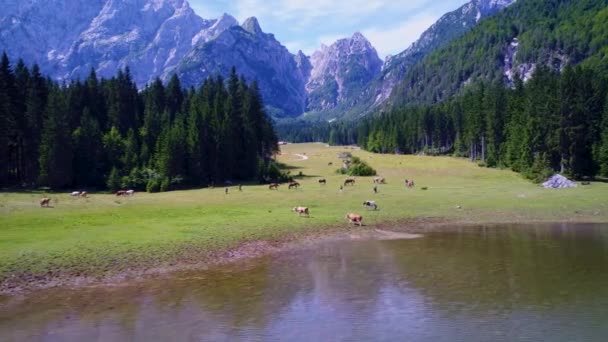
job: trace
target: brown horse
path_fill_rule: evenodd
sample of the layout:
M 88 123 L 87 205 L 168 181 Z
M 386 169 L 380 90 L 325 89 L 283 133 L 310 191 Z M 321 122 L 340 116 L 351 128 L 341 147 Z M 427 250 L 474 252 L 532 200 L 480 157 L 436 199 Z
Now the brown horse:
M 296 189 L 301 185 L 297 182 L 290 182 L 288 186 L 288 189 L 296 188 Z
M 277 190 L 279 186 L 279 184 L 277 183 L 273 183 L 269 184 L 269 189 L 271 190 L 275 189 L 273 190 Z
M 40 206 L 43 207 L 49 207 L 50 205 L 50 200 L 52 199 L 45 197 L 40 200 Z
M 362 226 L 362 221 L 363 217 L 361 215 L 352 213 L 347 213 L 345 217 L 349 222 L 349 224 L 352 223 L 357 224 L 358 222 L 359 226 Z
M 322 178 L 323 179 L 319 179 L 318 182 L 320 184 L 326 184 L 326 179 Z
M 349 178 L 344 181 L 344 186 L 351 185 L 351 186 L 355 184 L 355 179 Z

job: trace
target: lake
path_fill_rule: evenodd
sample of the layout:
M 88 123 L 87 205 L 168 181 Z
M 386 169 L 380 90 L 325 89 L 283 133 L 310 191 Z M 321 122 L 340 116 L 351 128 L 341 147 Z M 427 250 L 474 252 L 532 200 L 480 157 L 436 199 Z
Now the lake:
M 23 298 L 9 298 L 0 302 L 0 341 L 375 341 L 606 341 L 608 337 L 608 224 L 545 224 L 539 225 L 503 225 L 480 227 L 453 227 L 415 239 L 333 241 L 221 267 L 213 270 L 181 272 L 129 285 L 75 289 L 55 289 L 36 292 Z

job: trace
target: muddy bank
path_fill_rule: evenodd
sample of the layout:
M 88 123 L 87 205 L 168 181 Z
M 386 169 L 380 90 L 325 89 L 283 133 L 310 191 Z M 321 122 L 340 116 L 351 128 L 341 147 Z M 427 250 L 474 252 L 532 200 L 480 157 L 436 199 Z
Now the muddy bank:
M 508 223 L 522 223 L 520 222 L 471 222 L 438 218 L 418 218 L 394 221 L 359 227 L 348 227 L 343 225 L 328 227 L 317 231 L 292 234 L 275 239 L 247 241 L 231 248 L 210 251 L 196 248 L 189 248 L 181 254 L 179 258 L 164 260 L 153 265 L 132 263 L 116 264 L 113 268 L 102 270 L 91 270 L 91 274 L 80 272 L 76 274 L 63 270 L 55 270 L 39 274 L 14 274 L 0 282 L 0 298 L 17 295 L 22 295 L 35 290 L 57 287 L 65 287 L 70 288 L 94 286 L 113 286 L 145 280 L 157 276 L 179 271 L 194 270 L 203 270 L 239 261 L 298 249 L 307 248 L 320 243 L 339 240 L 388 239 L 412 239 L 424 237 L 424 233 L 443 231 L 456 226 L 460 229 L 464 226 L 484 226 Z M 551 223 L 546 221 L 538 221 L 545 223 Z

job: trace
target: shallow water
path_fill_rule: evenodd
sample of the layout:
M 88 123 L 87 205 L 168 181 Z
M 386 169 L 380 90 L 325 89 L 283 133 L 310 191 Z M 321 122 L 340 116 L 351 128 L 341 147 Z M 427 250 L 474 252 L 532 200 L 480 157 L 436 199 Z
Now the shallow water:
M 130 286 L 42 291 L 23 299 L 14 298 L 0 303 L 0 341 L 238 341 L 604 341 L 608 340 L 608 225 L 564 225 L 505 226 L 452 229 L 445 232 L 429 233 L 420 239 L 343 241 L 322 244 L 311 249 L 300 250 L 223 267 L 219 270 L 180 273 Z

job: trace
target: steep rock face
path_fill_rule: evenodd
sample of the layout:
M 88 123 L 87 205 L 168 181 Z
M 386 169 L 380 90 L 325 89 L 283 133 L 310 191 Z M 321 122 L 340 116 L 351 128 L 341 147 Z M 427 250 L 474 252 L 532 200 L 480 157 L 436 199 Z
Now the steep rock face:
M 173 69 L 164 74 L 165 79 L 175 72 L 186 86 L 199 84 L 202 80 L 211 75 L 217 75 L 228 76 L 233 66 L 249 80 L 257 80 L 265 103 L 269 108 L 270 114 L 277 118 L 300 115 L 304 111 L 306 96 L 304 89 L 305 78 L 301 73 L 306 70 L 305 61 L 299 66 L 294 56 L 270 34 L 263 32 L 256 18 L 248 18 L 241 26 L 235 26 L 224 31 L 214 39 L 198 45 Z
M 311 73 L 306 88 L 308 95 L 308 110 L 315 111 L 320 111 L 332 109 L 339 105 L 348 103 L 359 94 L 380 71 L 382 63 L 376 51 L 367 39 L 361 34 L 357 32 L 351 38 L 341 39 L 330 46 L 323 46 L 322 49 L 313 53 L 310 60 L 312 67 Z
M 305 80 L 309 80 L 312 69 L 312 65 L 308 56 L 306 56 L 300 49 L 297 54 L 294 57 L 297 66 Z
M 174 65 L 192 48 L 192 39 L 202 30 L 212 26 L 213 21 L 205 20 L 197 16 L 184 0 L 162 0 L 158 1 L 140 0 L 129 1 L 109 0 L 88 28 L 81 34 L 68 53 L 68 58 L 64 61 L 68 73 L 62 76 L 68 78 L 81 77 L 94 67 L 100 76 L 110 76 L 115 74 L 117 69 L 129 66 L 136 82 L 141 86 Z
M 444 15 L 428 29 L 421 34 L 420 38 L 404 51 L 394 56 L 388 57 L 383 66 L 381 75 L 374 85 L 374 94 L 373 104 L 376 105 L 385 101 L 390 95 L 393 89 L 401 80 L 412 65 L 418 62 L 431 52 L 461 36 L 475 26 L 482 19 L 493 15 L 517 0 L 474 0 L 457 9 Z
M 82 78 L 94 67 L 100 76 L 109 77 L 115 75 L 119 68 L 129 67 L 135 81 L 142 86 L 176 65 L 194 45 L 217 37 L 224 30 L 239 23 L 227 14 L 217 20 L 205 20 L 196 15 L 185 0 L 77 0 L 73 1 L 51 0 L 33 0 L 25 2 L 10 2 L 5 8 L 5 14 L 0 19 L 0 43 L 10 56 L 23 58 L 28 64 L 38 63 L 43 71 L 58 79 Z
M 0 47 L 7 52 L 11 58 L 21 58 L 30 65 L 36 61 L 44 72 L 55 76 L 59 70 L 58 61 L 65 58 L 73 43 L 83 31 L 87 29 L 92 20 L 96 17 L 103 7 L 106 0 L 77 0 L 67 2 L 63 0 L 43 0 L 21 1 L 14 0 L 2 5 L 2 12 L 0 16 Z

